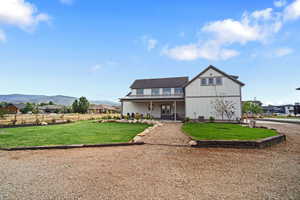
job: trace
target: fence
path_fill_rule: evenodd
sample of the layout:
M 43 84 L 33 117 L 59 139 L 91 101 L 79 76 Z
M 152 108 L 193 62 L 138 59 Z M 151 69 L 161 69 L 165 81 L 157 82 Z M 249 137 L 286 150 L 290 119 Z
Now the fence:
M 21 125 L 30 124 L 35 124 L 38 122 L 56 123 L 60 122 L 64 122 L 69 120 L 74 121 L 85 120 L 89 120 L 105 118 L 109 116 L 111 117 L 120 116 L 120 114 L 78 114 L 72 113 L 74 114 L 10 114 L 6 115 L 2 118 L 0 118 L 0 125 L 18 125 L 23 124 Z

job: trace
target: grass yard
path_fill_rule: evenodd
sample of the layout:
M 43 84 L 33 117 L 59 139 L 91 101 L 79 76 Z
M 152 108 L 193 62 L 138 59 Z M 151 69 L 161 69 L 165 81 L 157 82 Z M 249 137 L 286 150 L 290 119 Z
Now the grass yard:
M 78 122 L 60 125 L 40 126 L 29 127 L 9 128 L 4 128 L 0 129 L 0 147 L 5 148 L 24 146 L 35 146 L 58 145 L 85 144 L 101 144 L 110 143 L 127 142 L 131 140 L 135 136 L 139 133 L 145 129 L 150 126 L 146 124 L 138 124 L 116 123 L 96 123 L 92 121 L 80 121 Z
M 257 128 L 255 128 L 243 127 L 237 124 L 215 123 L 185 123 L 182 128 L 184 132 L 191 136 L 193 139 L 200 140 L 255 140 L 264 138 L 277 135 L 276 131 L 272 130 Z

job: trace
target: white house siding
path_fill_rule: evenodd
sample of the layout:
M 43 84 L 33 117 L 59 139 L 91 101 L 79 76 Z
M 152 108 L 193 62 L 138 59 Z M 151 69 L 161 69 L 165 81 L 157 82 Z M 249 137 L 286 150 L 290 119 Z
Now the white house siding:
M 127 113 L 137 113 L 145 115 L 150 114 L 150 112 L 148 109 L 148 104 L 149 106 L 150 102 L 139 102 L 127 101 L 123 101 L 123 106 L 122 113 L 123 115 L 127 115 Z M 172 104 L 172 113 L 174 113 L 174 104 L 173 106 L 174 101 L 169 101 L 171 102 L 153 102 L 152 104 L 153 110 L 151 111 L 151 115 L 155 118 L 160 118 L 161 116 L 161 105 L 164 104 Z M 185 109 L 184 102 L 182 101 L 177 101 L 176 104 L 176 112 L 177 112 L 179 116 L 184 117 L 185 115 Z
M 202 116 L 206 119 L 208 119 L 212 116 L 216 119 L 222 120 L 222 116 L 218 115 L 215 111 L 213 102 L 218 98 L 216 97 L 203 97 L 201 98 L 186 98 L 186 117 L 188 117 L 192 119 L 196 119 L 200 116 Z M 224 99 L 234 102 L 236 109 L 236 113 L 232 118 L 232 119 L 241 118 L 241 114 L 240 97 L 227 97 Z M 227 119 L 225 115 L 223 119 Z
M 221 119 L 221 116 L 217 116 L 213 108 L 213 103 L 218 96 L 226 100 L 229 100 L 234 102 L 236 110 L 235 111 L 235 115 L 233 119 L 241 117 L 241 86 L 237 83 L 227 77 L 212 69 L 210 69 L 190 83 L 185 89 L 186 117 L 193 119 L 197 118 L 202 115 L 207 120 L 211 115 L 217 119 Z M 201 78 L 205 78 L 204 77 L 208 78 L 209 77 L 222 77 L 222 85 L 210 86 L 201 86 Z
M 202 77 L 196 79 L 192 82 L 185 88 L 186 96 L 216 96 L 217 92 L 218 96 L 225 95 L 240 95 L 240 85 L 228 78 L 213 70 L 214 69 L 210 69 L 200 76 Z M 203 77 L 219 77 L 223 76 L 223 83 L 222 85 L 214 86 L 201 86 L 200 78 Z

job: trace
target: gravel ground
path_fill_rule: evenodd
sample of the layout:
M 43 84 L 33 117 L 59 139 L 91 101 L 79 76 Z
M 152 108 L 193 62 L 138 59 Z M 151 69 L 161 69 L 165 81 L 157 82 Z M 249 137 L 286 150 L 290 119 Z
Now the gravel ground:
M 157 137 L 151 136 L 145 136 L 145 141 L 154 144 L 168 144 L 166 145 L 150 145 L 119 147 L 93 148 L 61 150 L 26 151 L 12 152 L 0 151 L 0 199 L 116 199 L 220 199 L 300 199 L 300 126 L 289 124 L 267 124 L 267 126 L 275 127 L 287 135 L 287 142 L 262 150 L 230 149 L 220 149 L 206 148 L 196 149 L 184 146 L 172 146 L 172 144 L 186 144 L 187 138 L 179 130 L 181 124 L 168 124 L 156 130 Z

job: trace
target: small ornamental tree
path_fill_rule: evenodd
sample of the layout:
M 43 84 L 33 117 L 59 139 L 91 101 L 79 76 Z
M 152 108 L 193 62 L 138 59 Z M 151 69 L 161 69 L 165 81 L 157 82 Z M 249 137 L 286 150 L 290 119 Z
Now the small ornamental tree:
M 221 116 L 221 117 L 223 121 L 225 116 L 227 120 L 232 120 L 232 117 L 235 115 L 236 111 L 235 103 L 232 101 L 224 99 L 225 98 L 218 97 L 216 100 L 212 101 L 213 108 L 215 113 L 217 116 Z

